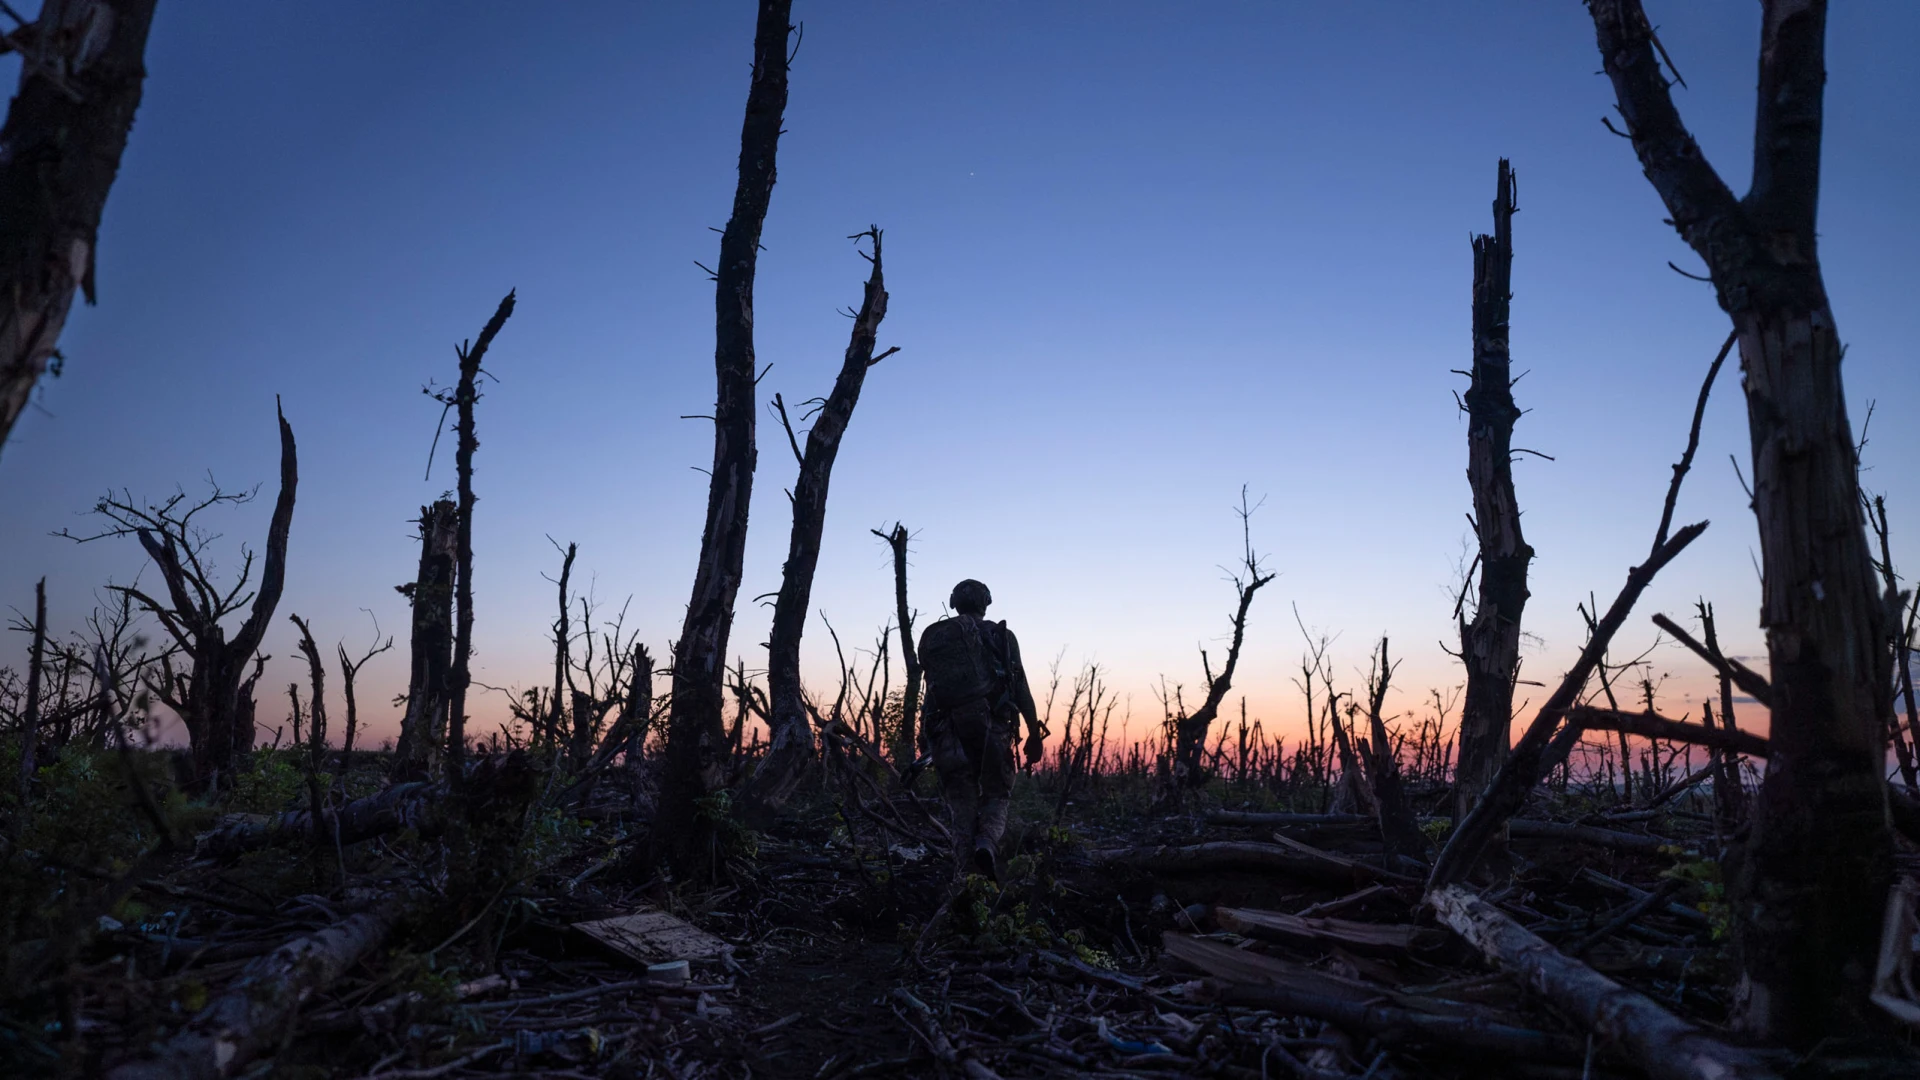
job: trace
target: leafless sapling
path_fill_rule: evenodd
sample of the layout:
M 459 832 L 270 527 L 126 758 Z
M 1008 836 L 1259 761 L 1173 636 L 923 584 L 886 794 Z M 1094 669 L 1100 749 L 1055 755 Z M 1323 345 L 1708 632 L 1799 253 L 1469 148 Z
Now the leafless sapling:
M 338 658 L 341 667 L 345 708 L 342 754 L 342 770 L 346 769 L 350 761 L 358 726 L 356 679 L 362 667 L 374 657 L 392 649 L 395 640 L 390 636 L 382 642 L 377 618 L 374 623 L 374 639 L 357 661 L 346 650 L 344 642 L 337 643 Z

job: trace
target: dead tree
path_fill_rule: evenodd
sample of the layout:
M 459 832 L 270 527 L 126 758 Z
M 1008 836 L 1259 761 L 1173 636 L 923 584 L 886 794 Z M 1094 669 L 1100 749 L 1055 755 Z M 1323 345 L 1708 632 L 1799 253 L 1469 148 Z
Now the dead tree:
M 1878 588 L 1863 526 L 1855 447 L 1841 379 L 1842 347 L 1816 253 L 1827 11 L 1825 0 L 1763 0 L 1752 181 L 1746 196 L 1736 198 L 1704 156 L 1673 104 L 1657 40 L 1639 0 L 1588 0 L 1601 58 L 1634 151 L 1680 235 L 1700 257 L 1738 338 L 1748 407 L 1753 497 L 1764 573 L 1761 617 L 1771 662 L 1773 752 L 1752 810 L 1748 846 L 1732 883 L 1744 998 L 1737 1024 L 1747 1032 L 1799 1046 L 1870 1023 L 1868 998 L 1892 867 L 1892 844 L 1880 771 L 1891 710 L 1887 604 Z
M 486 351 L 515 308 L 516 293 L 510 290 L 471 346 L 464 342 L 456 351 L 459 363 L 459 379 L 452 393 L 437 396 L 443 407 L 456 409 L 456 462 L 458 501 L 453 578 L 457 607 L 452 662 L 448 680 L 448 718 L 447 751 L 456 765 L 465 759 L 465 699 L 471 683 L 470 663 L 473 624 L 472 553 L 472 522 L 476 497 L 472 488 L 473 456 L 478 446 L 475 430 L 474 406 L 479 396 L 478 381 Z
M 675 863 L 689 867 L 710 847 L 711 826 L 701 814 L 701 802 L 724 781 L 726 766 L 724 719 L 725 656 L 741 577 L 756 454 L 755 435 L 757 370 L 753 340 L 753 295 L 759 242 L 775 179 L 775 159 L 787 96 L 791 0 L 761 0 L 758 6 L 751 84 L 745 111 L 733 209 L 722 236 L 716 283 L 714 452 L 700 553 L 682 630 L 674 649 L 666 752 L 655 835 Z
M 378 624 L 376 619 L 374 640 L 365 653 L 357 660 L 352 659 L 343 642 L 337 643 L 338 657 L 342 673 L 343 689 L 346 712 L 342 752 L 342 772 L 348 768 L 358 726 L 356 691 L 356 680 L 361 668 L 374 657 L 392 649 L 394 642 L 392 636 L 380 641 Z
M 31 786 L 35 771 L 40 722 L 42 686 L 46 639 L 46 592 L 44 576 L 35 586 L 35 614 L 31 627 L 31 639 L 25 701 L 21 716 L 22 726 L 19 773 L 18 811 L 14 826 L 26 819 L 26 808 L 30 804 Z
M 1719 755 L 1720 771 L 1716 774 L 1714 787 L 1717 810 L 1729 825 L 1744 820 L 1745 801 L 1738 753 L 1727 752 Z M 1737 732 L 1733 702 L 1734 676 L 1728 666 L 1719 666 L 1717 672 L 1721 722 L 1729 732 Z M 1713 610 L 1702 598 L 1698 605 L 1706 647 L 1716 656 L 1721 655 Z
M 316 825 L 321 821 L 325 807 L 325 793 L 319 777 L 322 771 L 328 726 L 325 705 L 325 665 L 307 622 L 297 614 L 290 614 L 289 619 L 300 631 L 299 649 L 308 663 L 311 692 L 309 708 L 307 749 L 305 769 L 309 793 L 310 811 Z
M 1368 714 L 1370 741 L 1369 772 L 1376 811 L 1384 845 L 1389 853 L 1423 859 L 1428 851 L 1428 841 L 1420 829 L 1405 792 L 1398 759 L 1383 714 L 1384 704 L 1395 665 L 1389 661 L 1388 638 L 1383 636 L 1368 679 Z
M 1456 822 L 1465 818 L 1504 760 L 1510 745 L 1513 689 L 1518 670 L 1521 619 L 1528 596 L 1527 575 L 1533 552 L 1524 540 L 1512 473 L 1512 430 L 1521 413 L 1514 402 L 1509 347 L 1512 248 L 1511 219 L 1515 209 L 1514 176 L 1506 158 L 1499 161 L 1493 233 L 1474 238 L 1473 361 L 1463 407 L 1468 414 L 1469 480 L 1473 497 L 1480 583 L 1472 619 L 1459 618 L 1461 657 L 1467 676 L 1460 728 L 1454 799 Z
M 0 447 L 4 443 L 42 374 L 61 359 L 56 348 L 76 290 L 94 302 L 97 231 L 142 95 L 145 71 L 143 59 L 156 0 L 44 0 L 38 19 L 0 38 L 0 52 L 18 52 L 22 58 L 19 86 L 0 132 L 0 207 L 6 207 L 0 218 Z
M 298 484 L 297 453 L 293 431 L 276 405 L 281 449 L 279 493 L 270 523 L 257 591 L 247 596 L 254 560 L 253 552 L 244 549 L 240 576 L 229 590 L 214 583 L 211 564 L 203 560 L 206 539 L 195 518 L 212 507 L 249 502 L 252 493 L 227 493 L 216 487 L 196 503 L 180 492 L 157 505 L 141 505 L 128 496 L 109 496 L 96 503 L 95 513 L 107 520 L 108 528 L 89 537 L 68 537 L 83 542 L 110 536 L 135 535 L 160 572 L 167 589 L 165 602 L 131 586 L 112 586 L 153 614 L 191 664 L 191 672 L 175 673 L 170 657 L 162 657 L 163 675 L 148 682 L 163 704 L 178 714 L 187 728 L 196 777 L 206 786 L 230 777 L 236 744 L 242 741 L 237 722 L 242 684 L 283 591 L 288 540 Z M 249 614 L 230 638 L 221 622 L 245 607 Z
M 406 710 L 396 748 L 396 776 L 418 772 L 443 743 L 450 692 L 450 675 L 452 651 L 455 554 L 457 549 L 458 511 L 453 501 L 444 499 L 422 508 L 419 523 L 422 550 L 415 582 L 395 588 L 410 600 L 412 607 L 410 650 L 411 663 Z
M 545 731 L 544 736 L 550 749 L 557 749 L 560 743 L 567 692 L 571 682 L 569 587 L 571 569 L 577 555 L 577 544 L 569 543 L 564 551 L 563 564 L 558 582 L 558 613 L 554 628 L 554 683 L 548 702 L 548 714 L 544 717 Z M 537 743 L 542 734 L 537 726 L 532 737 Z
M 1604 672 L 1604 659 L 1612 640 L 1658 572 L 1708 528 L 1706 520 L 1671 530 L 1678 496 L 1697 449 L 1707 401 L 1731 343 L 1731 338 L 1712 362 L 1695 403 L 1686 450 L 1672 470 L 1659 524 L 1646 559 L 1629 570 L 1625 583 L 1605 613 L 1589 620 L 1589 636 L 1575 662 L 1549 696 L 1500 767 L 1478 803 L 1457 825 L 1433 865 L 1429 889 L 1458 884 L 1469 876 L 1538 783 L 1564 760 L 1579 740 L 1580 728 L 1565 722 L 1569 710 L 1575 706 L 1596 671 Z
M 1243 551 L 1240 567 L 1230 575 L 1238 595 L 1237 609 L 1231 620 L 1232 631 L 1228 655 L 1218 677 L 1212 672 L 1206 650 L 1200 650 L 1208 692 L 1203 704 L 1191 713 L 1177 719 L 1175 752 L 1172 767 L 1172 779 L 1175 790 L 1193 789 L 1204 782 L 1203 752 L 1208 731 L 1229 691 L 1241 650 L 1250 605 L 1256 592 L 1276 577 L 1272 572 L 1263 573 L 1250 540 L 1250 515 L 1257 507 L 1248 507 L 1245 487 L 1238 512 L 1243 530 Z
M 901 653 L 906 679 L 903 691 L 900 729 L 893 755 L 902 769 L 917 756 L 918 737 L 916 732 L 922 681 L 922 673 L 913 636 L 914 613 L 908 606 L 907 577 L 907 548 L 910 537 L 903 524 L 897 522 L 891 533 L 869 530 L 889 544 L 893 560 L 896 614 L 896 623 L 899 633 Z
M 756 808 L 766 810 L 780 807 L 790 796 L 814 755 L 813 733 L 802 699 L 799 653 L 823 531 L 832 469 L 869 369 L 898 349 L 875 354 L 877 333 L 886 313 L 888 297 L 884 284 L 881 230 L 876 226 L 850 239 L 868 238 L 872 241 L 871 270 L 839 373 L 827 398 L 819 400 L 803 453 L 780 395 L 774 402 L 800 471 L 791 495 L 793 518 L 781 587 L 776 598 L 769 641 L 769 698 L 771 714 L 768 750 L 747 786 L 747 797 Z

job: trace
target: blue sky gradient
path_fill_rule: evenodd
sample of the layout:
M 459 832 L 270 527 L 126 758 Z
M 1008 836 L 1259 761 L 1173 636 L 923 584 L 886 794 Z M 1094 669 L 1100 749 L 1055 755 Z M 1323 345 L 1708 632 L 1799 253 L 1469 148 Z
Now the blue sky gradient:
M 804 25 L 756 294 L 764 393 L 805 400 L 831 386 L 866 269 L 846 237 L 873 223 L 885 228 L 891 307 L 880 341 L 903 349 L 872 372 L 837 464 L 814 599 L 851 647 L 891 617 L 888 553 L 866 530 L 903 520 L 914 533 L 914 605 L 933 615 L 958 577 L 985 579 L 1031 660 L 1100 661 L 1140 721 L 1156 717 L 1155 680 L 1199 684 L 1198 646 L 1224 651 L 1240 486 L 1264 499 L 1252 535 L 1280 577 L 1257 599 L 1239 683 L 1268 725 L 1296 724 L 1300 617 L 1337 638 L 1336 673 L 1357 686 L 1374 638 L 1393 636 L 1405 709 L 1461 677 L 1441 648 L 1468 545 L 1465 428 L 1452 396 L 1469 361 L 1470 234 L 1489 228 L 1496 157 L 1510 156 L 1520 177 L 1512 324 L 1521 421 L 1516 483 L 1535 560 L 1523 678 L 1552 681 L 1582 640 L 1575 604 L 1594 590 L 1604 605 L 1648 545 L 1701 378 L 1728 327 L 1708 288 L 1667 268 L 1697 270 L 1624 142 L 1601 127 L 1612 102 L 1581 3 L 899 3 L 799 0 Z M 404 582 L 418 557 L 409 519 L 453 482 L 448 454 L 422 479 L 438 409 L 419 389 L 454 377 L 453 343 L 474 334 L 509 286 L 520 307 L 495 346 L 479 415 L 476 679 L 494 685 L 544 682 L 557 541 L 581 544 L 575 577 L 612 610 L 625 601 L 658 657 L 678 630 L 698 544 L 711 439 L 712 369 L 712 257 L 730 204 L 754 19 L 752 3 L 163 3 L 149 49 L 148 91 L 101 231 L 98 307 L 74 312 L 62 346 L 68 362 L 0 456 L 0 602 L 24 608 L 44 572 L 56 624 L 78 624 L 99 584 L 140 572 L 138 545 L 54 540 L 108 487 L 158 496 L 211 472 L 229 487 L 273 481 L 275 393 L 300 438 L 302 485 L 267 686 L 300 677 L 287 612 L 307 616 L 323 641 L 369 637 L 368 608 L 403 647 L 368 665 L 361 697 L 375 736 L 391 734 L 406 673 Z M 1843 337 L 1855 427 L 1875 399 L 1865 483 L 1889 497 L 1898 559 L 1920 560 L 1916 428 L 1920 132 L 1920 5 L 1884 0 L 1833 6 L 1820 250 Z M 1645 596 L 1620 651 L 1652 642 L 1647 615 L 1715 601 L 1731 652 L 1760 653 L 1755 533 L 1728 456 L 1748 457 L 1737 369 L 1728 365 L 1678 515 L 1715 524 Z M 1689 85 L 1676 100 L 1722 176 L 1739 192 L 1749 171 L 1759 7 L 1748 0 L 1663 1 L 1650 12 Z M 768 612 L 743 600 L 778 588 L 794 463 L 767 415 L 734 651 L 761 667 Z M 1673 714 L 1691 711 L 1706 682 L 1684 652 L 1657 652 Z M 271 493 L 221 519 L 225 550 L 263 538 Z M 809 678 L 832 678 L 831 645 L 815 619 L 805 642 Z M 480 732 L 505 713 L 498 694 L 474 702 Z

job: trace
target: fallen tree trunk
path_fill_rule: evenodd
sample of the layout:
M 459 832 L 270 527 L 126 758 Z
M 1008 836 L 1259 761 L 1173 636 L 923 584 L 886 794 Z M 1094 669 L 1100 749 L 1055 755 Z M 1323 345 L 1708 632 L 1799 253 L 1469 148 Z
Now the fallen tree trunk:
M 1419 880 L 1306 847 L 1253 842 L 1220 841 L 1184 846 L 1165 845 L 1094 852 L 1093 859 L 1103 865 L 1160 873 L 1199 873 L 1221 871 L 1248 871 L 1271 872 L 1309 880 L 1358 885 L 1380 880 L 1417 885 Z
M 182 1030 L 140 1059 L 122 1063 L 107 1073 L 109 1080 L 220 1080 L 237 1074 L 262 1051 L 280 1045 L 302 1005 L 384 941 L 409 909 L 405 898 L 392 895 L 373 908 L 315 933 L 292 940 L 249 964 L 230 988 L 197 1013 Z
M 1425 899 L 1442 923 L 1480 951 L 1493 964 L 1601 1038 L 1608 1040 L 1656 1080 L 1739 1080 L 1783 1075 L 1758 1053 L 1722 1042 L 1675 1016 L 1644 995 L 1624 987 L 1577 960 L 1568 957 L 1471 892 L 1455 885 L 1433 889 Z
M 1539 1061 L 1579 1062 L 1585 1059 L 1585 1042 L 1572 1037 L 1496 1023 L 1480 1017 L 1438 1016 L 1383 1004 L 1345 1001 L 1278 984 L 1256 985 L 1213 984 L 1204 987 L 1209 998 L 1222 1004 L 1270 1010 L 1278 1014 L 1311 1017 L 1390 1046 L 1440 1046 L 1496 1054 L 1502 1057 Z
M 1675 845 L 1676 841 L 1667 838 L 1588 826 L 1548 821 L 1515 819 L 1509 822 L 1509 834 L 1514 838 L 1558 840 L 1629 852 L 1654 853 Z
M 1355 814 L 1312 814 L 1215 810 L 1206 813 L 1205 820 L 1212 824 L 1258 826 L 1326 827 L 1331 826 L 1370 826 L 1376 821 L 1371 815 Z
M 249 816 L 232 819 L 198 839 L 197 854 L 204 857 L 231 858 L 258 848 L 311 841 L 316 835 L 345 844 L 408 828 L 426 833 L 433 830 L 433 816 L 428 812 L 434 801 L 432 788 L 422 781 L 398 784 L 375 795 L 349 802 L 336 809 L 323 811 L 317 833 L 310 810 L 291 811 L 271 816 Z

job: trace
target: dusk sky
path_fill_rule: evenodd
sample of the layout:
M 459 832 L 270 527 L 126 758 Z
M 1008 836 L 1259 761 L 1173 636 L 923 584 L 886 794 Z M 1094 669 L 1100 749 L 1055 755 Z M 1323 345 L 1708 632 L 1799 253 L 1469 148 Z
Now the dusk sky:
M 1393 637 L 1401 710 L 1458 681 L 1450 598 L 1471 550 L 1464 418 L 1453 401 L 1469 361 L 1470 235 L 1489 229 L 1497 157 L 1518 171 L 1512 342 L 1521 419 L 1516 484 L 1534 560 L 1522 679 L 1554 681 L 1583 638 L 1575 604 L 1595 592 L 1604 606 L 1648 548 L 1702 376 L 1729 326 L 1676 234 L 1626 142 L 1601 126 L 1613 100 L 1578 0 L 1206 4 L 800 0 L 803 25 L 756 293 L 763 394 L 798 402 L 830 388 L 867 269 L 847 236 L 882 226 L 891 307 L 879 343 L 902 349 L 872 371 L 837 461 L 814 600 L 850 647 L 867 647 L 892 612 L 890 559 L 869 528 L 911 528 L 913 605 L 931 619 L 961 576 L 987 581 L 1033 668 L 1098 660 L 1144 732 L 1160 675 L 1198 697 L 1200 647 L 1225 652 L 1241 485 L 1258 501 L 1252 539 L 1279 578 L 1256 598 L 1239 681 L 1253 715 L 1295 729 L 1301 619 L 1332 636 L 1336 675 L 1358 689 L 1373 641 Z M 163 2 L 152 31 L 145 98 L 101 228 L 97 307 L 76 310 L 60 346 L 67 360 L 0 452 L 0 608 L 28 609 L 43 573 L 56 628 L 77 626 L 103 584 L 143 572 L 136 542 L 56 540 L 109 487 L 157 498 L 182 485 L 264 486 L 256 503 L 218 518 L 221 565 L 263 542 L 276 473 L 275 394 L 299 437 L 301 486 L 259 715 L 271 735 L 299 666 L 289 612 L 309 618 L 323 647 L 370 638 L 369 610 L 401 644 L 366 667 L 360 698 L 374 739 L 393 735 L 407 671 L 405 583 L 419 555 L 411 519 L 453 483 L 450 439 L 423 480 L 439 408 L 420 389 L 455 378 L 454 350 L 514 287 L 520 306 L 489 355 L 476 476 L 477 681 L 499 687 L 548 681 L 556 541 L 581 545 L 574 581 L 636 625 L 661 659 L 684 614 L 700 534 L 711 445 L 713 377 L 712 263 L 731 202 L 755 16 L 753 3 L 265 3 Z M 1842 337 L 1854 431 L 1876 399 L 1862 478 L 1891 508 L 1896 562 L 1920 566 L 1920 363 L 1920 138 L 1920 4 L 1880 0 L 1832 7 L 1820 250 Z M 1757 540 L 1730 454 L 1750 473 L 1739 372 L 1728 363 L 1676 519 L 1714 524 L 1646 593 L 1615 655 L 1649 645 L 1656 610 L 1689 621 L 1696 596 L 1716 603 L 1729 652 L 1759 655 Z M 1675 98 L 1716 168 L 1738 193 L 1748 178 L 1760 7 L 1752 0 L 1658 0 L 1650 13 L 1688 85 Z M 769 613 L 749 599 L 778 589 L 795 465 L 766 413 L 734 652 L 761 668 Z M 1702 667 L 1676 647 L 1655 653 L 1667 712 L 1698 715 Z M 833 678 L 832 644 L 814 617 L 802 656 L 816 686 Z M 469 700 L 479 734 L 505 716 L 502 694 Z M 0 663 L 23 663 L 26 635 L 7 634 Z

